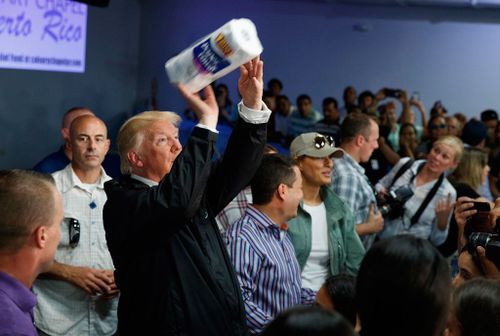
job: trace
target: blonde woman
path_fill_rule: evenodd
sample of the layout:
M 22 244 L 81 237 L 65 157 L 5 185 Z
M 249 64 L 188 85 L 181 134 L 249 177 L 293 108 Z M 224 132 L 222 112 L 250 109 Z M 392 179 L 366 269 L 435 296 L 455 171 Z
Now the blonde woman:
M 490 169 L 488 165 L 488 156 L 483 150 L 470 147 L 469 148 L 465 148 L 462 159 L 457 167 L 449 177 L 449 179 L 457 193 L 457 198 L 464 196 L 474 199 L 480 197 L 479 190 L 480 186 L 485 182 L 488 176 Z M 446 257 L 450 256 L 456 252 L 458 247 L 459 229 L 456 221 L 454 217 L 451 218 L 447 240 L 437 248 Z
M 446 172 L 457 167 L 463 152 L 463 143 L 456 136 L 444 136 L 435 141 L 428 155 L 426 160 L 416 160 L 397 178 L 398 173 L 410 159 L 406 158 L 401 159 L 391 171 L 376 184 L 377 191 L 389 201 L 398 197 L 403 192 L 410 197 L 397 208 L 392 203 L 391 210 L 384 219 L 384 230 L 379 234 L 380 238 L 386 238 L 400 234 L 411 234 L 431 241 L 434 245 L 438 246 L 446 240 L 450 215 L 456 198 L 456 192 L 454 188 L 445 176 Z M 397 196 L 391 198 L 390 194 Z

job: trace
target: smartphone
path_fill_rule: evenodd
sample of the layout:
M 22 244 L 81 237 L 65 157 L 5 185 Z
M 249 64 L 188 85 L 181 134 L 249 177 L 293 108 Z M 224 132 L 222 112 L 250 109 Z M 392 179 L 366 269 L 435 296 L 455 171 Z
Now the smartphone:
M 475 205 L 470 209 L 474 209 L 478 211 L 476 212 L 490 212 L 491 210 L 490 204 L 487 202 L 473 201 L 475 202 L 471 202 Z
M 384 94 L 386 97 L 390 97 L 399 98 L 401 95 L 401 90 L 397 89 L 386 89 L 388 88 L 384 89 Z
M 411 98 L 412 101 L 420 101 L 420 93 L 417 91 L 413 91 Z
M 467 221 L 465 225 L 464 231 L 464 235 L 467 240 L 471 233 L 476 232 L 481 232 L 494 233 L 491 221 L 491 217 L 490 213 L 491 209 L 489 202 L 483 202 L 475 201 L 471 203 L 475 204 L 472 209 L 477 210 L 477 213 L 471 216 Z

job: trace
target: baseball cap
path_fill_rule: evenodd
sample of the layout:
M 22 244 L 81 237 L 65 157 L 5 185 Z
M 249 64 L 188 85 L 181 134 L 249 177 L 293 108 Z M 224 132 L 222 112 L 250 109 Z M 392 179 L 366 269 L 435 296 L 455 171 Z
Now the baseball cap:
M 479 144 L 483 140 L 487 138 L 487 129 L 485 125 L 481 122 L 475 119 L 470 119 L 465 125 L 462 131 L 462 135 L 461 137 L 463 142 L 471 146 L 475 146 Z
M 333 139 L 331 136 L 325 135 L 315 132 L 310 132 L 308 133 L 304 133 L 296 137 L 292 142 L 290 146 L 290 154 L 292 158 L 303 156 L 307 156 L 315 158 L 320 158 L 333 156 L 334 157 L 342 157 L 344 153 L 342 149 L 336 147 Z

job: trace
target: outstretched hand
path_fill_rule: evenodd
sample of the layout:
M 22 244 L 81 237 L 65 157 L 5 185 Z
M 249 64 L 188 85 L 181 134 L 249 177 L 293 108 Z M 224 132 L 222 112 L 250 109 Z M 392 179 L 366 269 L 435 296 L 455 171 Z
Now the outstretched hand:
M 438 200 L 435 210 L 435 212 L 438 217 L 441 216 L 445 217 L 447 219 L 453 208 L 455 204 L 454 203 L 451 198 L 451 194 L 449 192 L 447 196 L 448 197 Z
M 243 104 L 250 109 L 261 110 L 262 108 L 263 82 L 263 61 L 260 60 L 260 56 L 258 56 L 240 67 L 240 77 L 238 81 L 238 88 L 243 100 Z
M 196 115 L 199 120 L 199 123 L 211 128 L 216 128 L 219 112 L 219 110 L 216 99 L 213 89 L 210 85 L 203 89 L 204 97 L 203 99 L 199 93 L 193 93 L 188 90 L 186 86 L 182 84 L 178 84 L 177 86 L 180 92 L 183 97 L 187 102 L 190 108 L 194 111 Z

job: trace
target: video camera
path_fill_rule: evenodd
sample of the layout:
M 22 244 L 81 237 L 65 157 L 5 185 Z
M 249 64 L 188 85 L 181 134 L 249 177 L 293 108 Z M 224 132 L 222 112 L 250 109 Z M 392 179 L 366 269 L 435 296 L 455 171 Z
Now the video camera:
M 490 260 L 500 269 L 500 218 L 497 218 L 494 224 L 490 214 L 490 207 L 488 203 L 484 202 L 474 202 L 474 208 L 478 212 L 467 219 L 464 229 L 464 235 L 467 239 L 467 249 L 471 255 L 476 255 L 478 246 L 485 248 L 486 253 L 486 257 Z
M 500 269 L 500 235 L 491 233 L 481 232 L 473 232 L 468 239 L 468 250 L 471 255 L 476 255 L 477 247 L 480 246 L 484 248 L 486 252 L 486 257 L 496 265 L 496 267 Z

